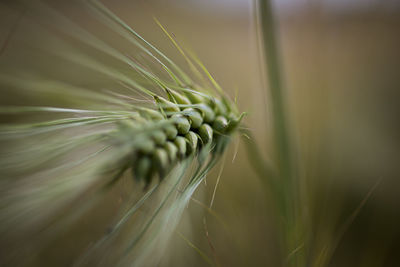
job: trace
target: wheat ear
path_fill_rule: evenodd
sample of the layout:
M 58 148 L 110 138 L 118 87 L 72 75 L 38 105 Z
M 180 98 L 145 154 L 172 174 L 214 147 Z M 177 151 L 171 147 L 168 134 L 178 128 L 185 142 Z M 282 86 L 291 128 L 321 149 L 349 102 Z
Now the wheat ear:
M 210 170 L 218 161 L 243 118 L 236 106 L 225 94 L 200 61 L 193 55 L 188 53 L 161 27 L 185 58 L 191 71 L 187 73 L 158 49 L 147 41 L 101 3 L 91 0 L 82 2 L 89 17 L 111 30 L 139 52 L 132 56 L 120 51 L 112 42 L 103 40 L 54 8 L 37 1 L 18 1 L 17 10 L 27 10 L 24 18 L 41 38 L 40 42 L 25 42 L 41 51 L 42 55 L 58 59 L 51 64 L 58 70 L 65 71 L 63 63 L 75 66 L 98 75 L 117 88 L 108 90 L 100 90 L 99 86 L 85 86 L 69 79 L 55 79 L 46 72 L 38 71 L 42 67 L 25 69 L 22 65 L 14 72 L 2 68 L 0 74 L 1 91 L 4 95 L 16 92 L 32 105 L 9 105 L 0 107 L 0 113 L 5 122 L 0 125 L 0 174 L 1 178 L 0 213 L 0 234 L 5 236 L 0 245 L 7 248 L 7 255 L 0 262 L 6 265 L 48 265 L 46 253 L 52 254 L 50 247 L 63 247 L 63 236 L 95 207 L 104 204 L 116 186 L 129 195 L 127 202 L 119 205 L 109 220 L 102 225 L 99 221 L 94 224 L 107 233 L 84 242 L 69 254 L 65 251 L 56 257 L 60 261 L 65 257 L 76 265 L 111 266 L 155 266 L 160 258 L 154 256 L 155 249 L 163 250 L 192 194 Z M 33 99 L 57 101 L 58 105 L 37 105 Z M 132 187 L 120 187 L 130 171 Z M 36 237 L 27 241 L 25 235 Z M 14 121 L 7 119 L 15 116 L 18 120 Z M 41 119 L 43 114 L 52 119 Z M 118 68 L 108 62 L 116 62 Z M 147 212 L 141 213 L 145 206 Z

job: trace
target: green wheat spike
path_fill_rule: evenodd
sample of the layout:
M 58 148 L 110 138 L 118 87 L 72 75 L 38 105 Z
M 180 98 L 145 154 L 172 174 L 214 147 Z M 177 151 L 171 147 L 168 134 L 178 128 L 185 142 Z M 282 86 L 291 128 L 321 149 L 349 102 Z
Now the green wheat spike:
M 187 60 L 193 73 L 184 73 L 185 66 L 179 66 L 141 36 L 98 1 L 84 1 L 88 14 L 129 41 L 131 45 L 150 56 L 152 65 L 142 64 L 134 57 L 126 56 L 111 44 L 95 36 L 55 9 L 40 2 L 20 1 L 19 5 L 29 9 L 28 19 L 46 38 L 50 38 L 56 46 L 49 47 L 45 53 L 56 56 L 60 63 L 54 62 L 54 68 L 62 68 L 62 62 L 68 62 L 101 75 L 119 84 L 126 85 L 129 90 L 110 92 L 54 78 L 32 69 L 11 72 L 0 69 L 0 86 L 2 94 L 14 89 L 23 94 L 35 94 L 48 99 L 63 99 L 65 106 L 14 105 L 0 107 L 1 118 L 15 117 L 18 121 L 8 120 L 0 124 L 0 234 L 21 245 L 30 254 L 24 254 L 11 247 L 9 253 L 0 263 L 35 265 L 35 255 L 46 255 L 46 249 L 68 232 L 68 228 L 99 203 L 103 203 L 114 189 L 120 185 L 124 175 L 129 174 L 132 178 L 132 190 L 127 205 L 117 210 L 112 218 L 109 232 L 101 235 L 71 260 L 75 265 L 132 266 L 142 266 L 149 263 L 156 264 L 160 257 L 154 257 L 154 251 L 163 251 L 194 191 L 221 157 L 243 118 L 235 104 L 230 101 L 204 66 L 192 53 L 188 57 L 161 24 L 157 22 Z M 99 58 L 80 49 L 76 42 L 81 43 L 100 53 L 112 58 L 127 68 L 123 72 Z M 207 84 L 195 84 L 190 75 L 202 75 Z M 35 238 L 23 242 L 19 233 L 27 233 Z M 157 73 L 159 69 L 166 71 L 168 79 Z M 208 84 L 213 84 L 215 90 L 210 92 Z M 61 33 L 70 39 L 65 39 L 55 33 Z M 111 246 L 114 253 L 105 253 Z M 37 120 L 43 116 L 50 119 Z

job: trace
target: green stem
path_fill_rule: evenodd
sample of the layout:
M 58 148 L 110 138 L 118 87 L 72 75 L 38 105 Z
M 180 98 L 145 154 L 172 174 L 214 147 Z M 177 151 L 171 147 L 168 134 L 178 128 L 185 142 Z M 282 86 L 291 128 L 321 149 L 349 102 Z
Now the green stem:
M 277 30 L 272 5 L 270 0 L 258 0 L 259 20 L 262 38 L 262 48 L 264 56 L 266 74 L 268 78 L 268 93 L 270 98 L 268 102 L 271 103 L 273 124 L 273 139 L 276 161 L 278 181 L 279 186 L 275 191 L 274 196 L 276 200 L 279 214 L 283 222 L 281 230 L 282 241 L 287 255 L 290 255 L 285 264 L 289 266 L 300 266 L 304 265 L 304 249 L 298 249 L 303 247 L 301 233 L 301 221 L 299 216 L 298 201 L 298 192 L 295 177 L 294 166 L 292 160 L 292 154 L 293 148 L 290 142 L 287 112 L 286 107 L 284 82 L 278 40 Z
M 263 47 L 266 69 L 266 73 L 268 78 L 269 94 L 271 99 L 270 101 L 272 108 L 274 137 L 276 154 L 278 162 L 278 167 L 285 179 L 290 179 L 291 174 L 290 171 L 291 167 L 290 152 L 290 146 L 289 142 L 287 120 L 284 97 L 284 91 L 283 80 L 281 70 L 281 62 L 278 47 L 278 43 L 275 24 L 272 7 L 269 0 L 260 0 L 259 5 L 261 32 L 263 40 Z

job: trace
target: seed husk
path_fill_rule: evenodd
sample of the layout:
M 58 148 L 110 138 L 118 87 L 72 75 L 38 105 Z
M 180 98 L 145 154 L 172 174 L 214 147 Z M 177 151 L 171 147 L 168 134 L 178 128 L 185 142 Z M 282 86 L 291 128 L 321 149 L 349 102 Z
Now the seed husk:
M 210 143 L 212 140 L 213 134 L 213 130 L 210 125 L 206 124 L 202 124 L 198 130 L 198 135 L 199 133 L 200 138 L 202 141 L 203 145 Z
M 165 149 L 161 148 L 156 148 L 153 154 L 154 166 L 158 171 L 160 175 L 160 178 L 163 178 L 167 170 L 168 166 L 168 155 Z
M 172 120 L 173 119 L 179 134 L 181 134 L 183 135 L 189 132 L 191 126 L 189 120 L 182 115 L 180 114 L 176 114 L 172 116 Z
M 180 157 L 184 157 L 186 155 L 187 147 L 185 138 L 181 136 L 177 136 L 177 137 L 174 142 L 178 149 L 178 153 Z
M 147 156 L 141 156 L 141 157 L 137 159 L 134 165 L 133 172 L 135 179 L 139 181 L 143 180 L 147 182 L 145 183 L 149 183 L 151 178 L 152 172 L 152 163 L 151 159 Z
M 167 139 L 167 135 L 162 131 L 161 130 L 157 130 L 152 133 L 152 138 L 156 144 L 157 145 L 163 146 L 165 143 Z
M 155 147 L 155 142 L 152 140 L 148 138 L 145 139 L 137 144 L 136 146 L 138 151 L 141 153 L 146 154 L 150 154 L 154 151 Z
M 225 104 L 219 99 L 215 98 L 214 100 L 213 98 L 213 102 L 215 106 L 215 110 L 216 114 L 221 115 L 227 114 L 227 110 L 228 110 Z
M 189 99 L 185 96 L 173 90 L 169 89 L 167 89 L 167 93 L 168 97 L 171 102 L 176 102 L 178 104 L 186 105 L 190 105 L 191 103 Z
M 151 109 L 145 108 L 141 108 L 139 112 L 142 116 L 148 119 L 152 120 L 159 121 L 164 119 L 164 116 L 158 111 Z
M 165 146 L 164 146 L 167 152 L 169 159 L 171 163 L 175 162 L 175 161 L 177 158 L 178 151 L 178 147 L 172 142 L 168 141 L 169 142 L 166 142 Z
M 226 132 L 230 132 L 234 130 L 240 123 L 242 119 L 243 119 L 246 114 L 247 113 L 241 113 L 239 117 L 232 113 L 231 113 L 227 116 L 229 116 L 229 122 L 227 127 Z
M 184 92 L 187 97 L 188 97 L 192 104 L 195 104 L 206 103 L 207 100 L 202 96 L 193 92 L 189 91 L 186 91 Z
M 204 120 L 204 122 L 208 123 L 212 122 L 215 118 L 215 113 L 212 109 L 212 108 L 205 104 L 197 104 L 195 107 L 201 112 Z
M 178 133 L 178 131 L 176 127 L 174 125 L 170 124 L 170 125 L 165 126 L 164 131 L 166 135 L 168 140 L 174 140 L 176 137 Z
M 191 127 L 197 129 L 195 128 L 199 128 L 203 122 L 203 118 L 201 114 L 196 110 L 192 108 L 186 108 L 183 112 L 182 114 L 188 117 L 191 122 Z
M 217 116 L 212 125 L 213 125 L 213 130 L 218 133 L 223 134 L 225 131 L 228 125 L 228 120 L 223 116 Z
M 197 134 L 192 131 L 189 131 L 185 136 L 186 139 L 188 144 L 188 153 L 194 153 L 196 150 L 198 142 L 198 138 Z
M 154 98 L 159 107 L 159 109 L 167 114 L 167 116 L 171 116 L 170 115 L 175 113 L 180 112 L 180 108 L 174 103 L 167 100 L 159 96 L 154 96 Z

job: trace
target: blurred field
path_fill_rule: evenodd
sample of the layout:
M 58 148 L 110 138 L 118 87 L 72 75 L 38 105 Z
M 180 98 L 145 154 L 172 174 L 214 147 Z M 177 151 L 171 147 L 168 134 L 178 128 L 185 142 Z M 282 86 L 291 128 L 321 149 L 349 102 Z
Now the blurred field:
M 279 14 L 281 51 L 283 56 L 291 123 L 291 137 L 297 145 L 297 162 L 308 206 L 303 208 L 314 215 L 310 226 L 318 247 L 324 240 L 333 240 L 331 229 L 338 227 L 358 206 L 371 188 L 380 180 L 379 184 L 339 243 L 330 266 L 398 266 L 400 262 L 397 256 L 400 237 L 400 194 L 400 132 L 399 79 L 400 15 L 398 10 L 373 9 L 361 12 L 330 13 L 310 5 L 298 11 Z M 178 62 L 184 62 L 153 20 L 155 15 L 181 43 L 195 51 L 224 89 L 233 97 L 236 93 L 240 108 L 249 112 L 246 122 L 266 151 L 271 151 L 270 111 L 266 101 L 254 20 L 251 7 L 240 13 L 196 9 L 181 1 L 175 6 L 172 1 L 103 1 L 118 15 L 147 39 L 154 43 Z M 198 202 L 209 205 L 220 167 L 215 168 L 190 204 L 178 230 L 182 234 L 221 266 L 280 266 L 280 259 L 273 208 L 269 205 L 268 194 L 250 167 L 245 149 L 241 143 L 233 163 L 234 145 L 231 146 L 216 193 L 213 209 L 217 217 L 204 209 Z M 200 255 L 176 233 L 161 266 L 207 266 Z M 34 54 L 25 55 L 11 39 L 0 58 L 0 68 L 8 71 L 38 65 Z M 83 239 L 99 234 L 102 230 L 90 228 L 90 224 L 83 223 L 63 239 L 72 242 L 50 248 L 48 257 L 54 253 L 51 266 L 59 265 L 69 256 L 68 249 L 74 250 L 73 238 L 78 235 Z M 6 7 L 1 7 L 0 45 L 19 16 Z M 25 97 L 14 93 L 2 93 L 0 99 L 2 105 L 13 103 L 19 104 L 45 100 L 36 95 Z M 83 84 L 100 84 L 101 80 L 74 69 L 67 75 Z M 101 225 L 106 225 L 107 215 L 112 216 L 113 204 L 94 211 L 91 220 L 99 220 Z M 25 32 L 37 41 L 40 36 L 28 32 L 30 27 L 22 20 L 15 33 L 16 40 L 23 38 Z M 74 5 L 65 5 L 64 9 L 66 13 L 85 23 L 85 19 Z M 57 76 L 57 70 L 43 62 L 43 70 L 52 69 Z M 91 29 L 105 35 L 110 33 L 101 29 Z M 129 51 L 126 43 L 120 45 Z

